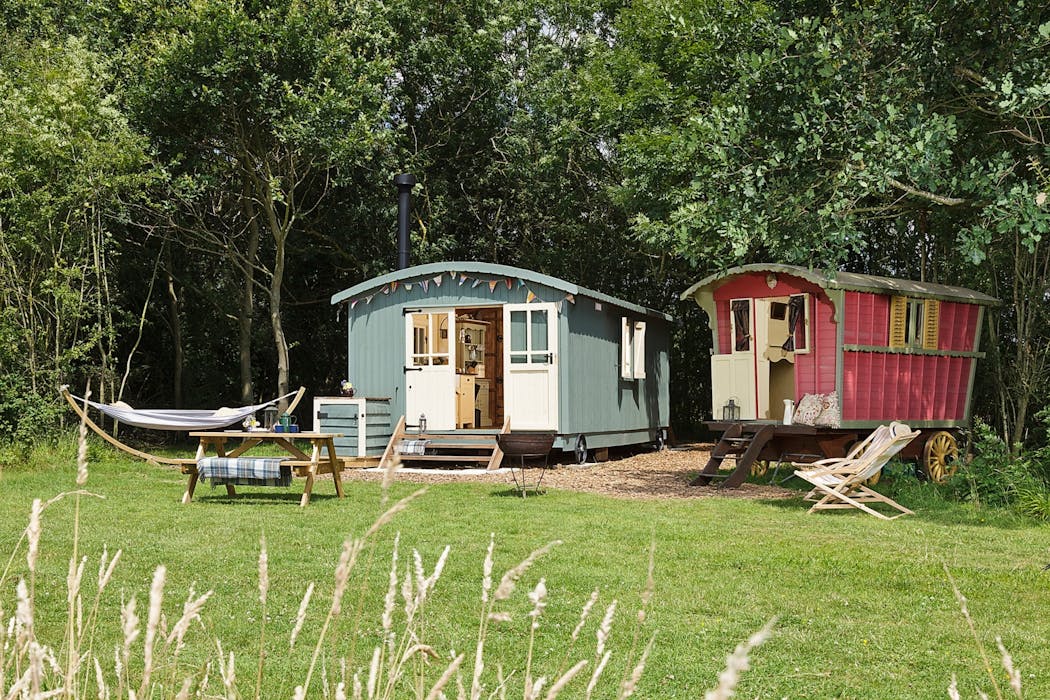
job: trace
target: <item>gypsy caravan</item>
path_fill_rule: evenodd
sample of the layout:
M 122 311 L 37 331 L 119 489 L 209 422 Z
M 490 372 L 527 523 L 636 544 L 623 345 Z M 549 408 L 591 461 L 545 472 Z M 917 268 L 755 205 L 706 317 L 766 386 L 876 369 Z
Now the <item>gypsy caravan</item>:
M 957 454 L 956 431 L 969 425 L 971 395 L 985 309 L 999 304 L 995 298 L 965 288 L 845 272 L 830 273 L 780 264 L 749 264 L 706 277 L 685 291 L 680 298 L 693 300 L 707 313 L 713 337 L 711 367 L 713 428 L 724 433 L 698 483 L 707 483 L 716 478 L 722 457 L 738 452 L 737 466 L 725 485 L 739 484 L 757 461 L 838 456 L 852 443 L 880 424 L 900 420 L 924 433 L 911 452 L 929 478 L 941 481 L 953 471 L 952 461 Z
M 492 468 L 500 462 L 494 434 L 504 431 L 553 433 L 553 449 L 569 452 L 580 462 L 615 446 L 663 441 L 669 422 L 669 316 L 532 270 L 462 260 L 414 266 L 377 277 L 335 294 L 331 302 L 345 310 L 348 326 L 348 376 L 354 388 L 354 398 L 319 398 L 315 404 L 315 428 L 349 435 L 338 448 L 353 456 L 386 458 L 395 451 L 405 460 L 478 461 Z

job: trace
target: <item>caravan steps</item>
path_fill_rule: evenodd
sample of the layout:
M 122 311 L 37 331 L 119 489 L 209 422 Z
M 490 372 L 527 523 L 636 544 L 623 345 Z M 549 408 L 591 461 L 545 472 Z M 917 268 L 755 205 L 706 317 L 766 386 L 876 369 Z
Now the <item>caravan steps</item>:
M 392 460 L 398 459 L 403 462 L 412 462 L 419 467 L 428 463 L 443 464 L 455 463 L 472 464 L 484 463 L 488 470 L 499 469 L 504 454 L 497 443 L 496 434 L 509 432 L 510 426 L 509 416 L 504 422 L 502 428 L 491 430 L 412 432 L 407 429 L 405 417 L 401 416 L 379 463 L 379 468 L 386 468 Z M 400 454 L 397 449 L 403 441 L 422 441 L 427 441 L 425 454 Z
M 748 477 L 754 464 L 762 450 L 775 435 L 774 425 L 764 425 L 753 433 L 745 434 L 743 424 L 737 423 L 730 426 L 723 434 L 720 440 L 712 451 L 709 460 L 701 472 L 691 481 L 689 485 L 711 485 L 717 483 L 720 488 L 734 488 L 740 486 Z M 731 471 L 722 469 L 723 463 L 729 456 L 735 460 L 735 466 Z

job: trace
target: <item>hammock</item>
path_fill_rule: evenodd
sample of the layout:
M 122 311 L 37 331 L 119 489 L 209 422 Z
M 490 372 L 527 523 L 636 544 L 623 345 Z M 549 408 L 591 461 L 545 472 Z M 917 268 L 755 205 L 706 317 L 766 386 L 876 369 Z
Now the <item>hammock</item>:
M 59 391 L 85 424 L 106 440 L 118 448 L 135 456 L 150 461 L 173 464 L 181 464 L 189 460 L 160 457 L 130 447 L 109 434 L 90 419 L 82 407 L 85 403 L 121 423 L 149 429 L 172 431 L 190 431 L 219 429 L 240 422 L 257 411 L 290 397 L 295 396 L 288 408 L 288 412 L 293 411 L 305 392 L 305 387 L 293 392 L 258 405 L 235 408 L 222 408 L 214 410 L 135 409 L 125 403 L 105 404 L 90 401 L 70 394 L 67 385 L 62 385 Z

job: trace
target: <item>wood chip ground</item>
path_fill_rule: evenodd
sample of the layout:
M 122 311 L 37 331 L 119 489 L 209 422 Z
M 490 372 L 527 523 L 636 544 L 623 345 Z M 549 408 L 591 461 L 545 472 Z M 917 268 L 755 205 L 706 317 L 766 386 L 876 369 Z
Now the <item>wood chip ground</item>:
M 747 483 L 736 489 L 722 489 L 704 486 L 690 486 L 689 482 L 706 464 L 712 444 L 697 443 L 661 450 L 628 450 L 610 451 L 610 459 L 604 462 L 576 465 L 566 461 L 552 463 L 543 477 L 542 487 L 593 493 L 622 498 L 647 499 L 688 499 L 717 497 L 721 498 L 774 499 L 799 496 L 798 491 L 767 484 Z M 415 470 L 398 472 L 396 480 L 417 483 L 438 483 L 469 482 L 514 485 L 506 460 L 503 469 L 493 473 L 479 473 L 475 470 Z M 380 481 L 383 474 L 377 470 L 350 469 L 342 471 L 342 479 Z M 539 476 L 539 467 L 527 467 L 526 479 L 531 486 Z

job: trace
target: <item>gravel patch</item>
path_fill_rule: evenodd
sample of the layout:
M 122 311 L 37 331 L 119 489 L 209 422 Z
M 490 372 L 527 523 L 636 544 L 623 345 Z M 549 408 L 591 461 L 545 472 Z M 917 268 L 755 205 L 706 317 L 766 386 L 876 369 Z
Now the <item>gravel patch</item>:
M 799 492 L 773 485 L 746 483 L 735 489 L 720 489 L 708 486 L 690 486 L 689 482 L 706 464 L 712 445 L 708 443 L 695 443 L 658 451 L 610 450 L 610 461 L 583 465 L 566 462 L 552 463 L 543 477 L 543 487 L 592 493 L 621 498 L 646 499 L 685 499 L 708 498 L 778 499 L 797 496 Z M 455 470 L 451 469 L 430 470 L 414 468 L 397 472 L 396 480 L 417 483 L 450 483 L 463 482 L 514 485 L 508 459 L 501 470 L 493 472 L 480 472 L 476 469 Z M 342 478 L 352 480 L 381 481 L 383 473 L 375 469 L 352 469 L 343 471 Z M 533 485 L 540 474 L 539 467 L 526 466 L 526 480 Z

